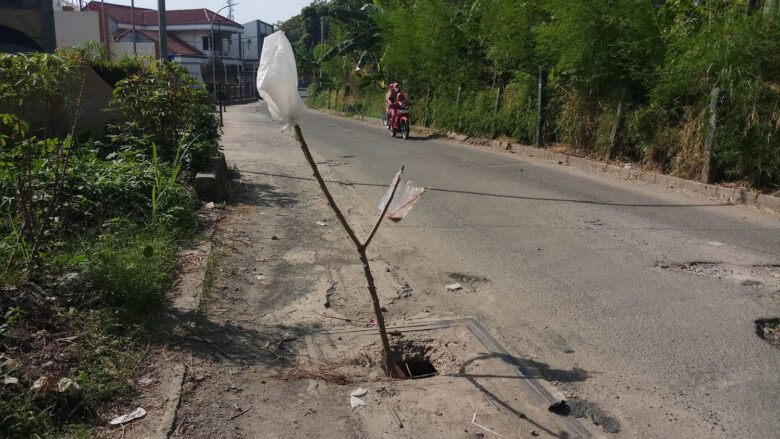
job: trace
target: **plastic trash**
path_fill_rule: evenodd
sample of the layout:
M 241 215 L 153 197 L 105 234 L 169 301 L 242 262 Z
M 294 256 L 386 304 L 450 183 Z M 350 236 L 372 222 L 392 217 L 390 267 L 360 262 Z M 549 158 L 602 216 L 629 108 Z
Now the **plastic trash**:
M 355 396 L 351 396 L 350 400 L 350 404 L 353 409 L 368 405 L 366 403 L 366 402 L 359 398 Z
M 261 97 L 267 104 L 273 118 L 289 124 L 295 124 L 303 105 L 297 88 L 298 82 L 295 57 L 291 46 L 283 31 L 278 31 L 264 38 L 263 48 L 257 74 L 256 86 Z
M 400 222 L 408 213 L 416 201 L 428 190 L 423 187 L 415 185 L 412 181 L 403 179 L 403 167 L 396 175 L 382 199 L 378 207 L 380 211 L 384 210 L 396 184 L 398 181 L 398 187 L 387 211 L 387 218 L 396 222 Z
M 362 388 L 358 388 L 351 392 L 351 396 L 360 397 L 366 395 L 368 391 L 367 390 Z
M 80 385 L 68 378 L 63 378 L 58 381 L 58 392 L 63 393 L 72 390 L 80 390 Z
M 451 291 L 456 291 L 461 289 L 462 287 L 463 286 L 459 283 L 454 283 L 456 284 L 451 284 L 446 286 L 447 289 Z
M 123 415 L 113 419 L 110 422 L 111 425 L 117 425 L 126 423 L 131 421 L 145 416 L 147 412 L 144 408 L 139 407 L 134 411 L 128 414 Z
M 316 225 L 321 226 L 327 226 L 327 223 L 318 221 L 319 222 L 315 222 Z

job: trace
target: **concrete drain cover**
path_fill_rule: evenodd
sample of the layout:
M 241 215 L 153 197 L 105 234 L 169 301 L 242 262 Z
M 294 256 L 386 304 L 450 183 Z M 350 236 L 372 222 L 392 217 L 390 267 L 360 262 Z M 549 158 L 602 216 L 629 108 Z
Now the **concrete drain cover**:
M 312 334 L 306 340 L 309 363 L 326 365 L 369 390 L 365 407 L 360 409 L 375 422 L 377 418 L 388 425 L 406 425 L 405 433 L 411 433 L 415 425 L 428 425 L 432 422 L 442 427 L 436 436 L 445 437 L 462 434 L 464 427 L 478 434 L 485 425 L 492 431 L 511 437 L 525 437 L 540 432 L 559 437 L 593 437 L 592 431 L 573 416 L 561 416 L 550 413 L 549 408 L 566 400 L 564 395 L 541 377 L 540 373 L 524 360 L 510 355 L 474 317 L 406 321 L 386 328 L 402 375 L 395 379 L 386 377 L 379 362 L 381 351 L 377 328 L 339 328 Z M 479 423 L 469 423 L 473 413 L 477 413 Z

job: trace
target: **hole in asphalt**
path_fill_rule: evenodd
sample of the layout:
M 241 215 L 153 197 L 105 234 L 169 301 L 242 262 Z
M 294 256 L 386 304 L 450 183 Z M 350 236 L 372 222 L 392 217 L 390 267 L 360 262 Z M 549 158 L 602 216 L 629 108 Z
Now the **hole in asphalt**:
M 548 410 L 553 413 L 562 416 L 567 416 L 571 414 L 571 410 L 566 401 L 560 401 L 550 406 L 549 406 Z
M 576 418 L 589 418 L 593 424 L 599 426 L 604 431 L 608 433 L 617 433 L 621 430 L 621 426 L 618 420 L 604 412 L 597 404 L 578 398 L 573 398 L 567 401 L 561 401 L 549 407 L 549 411 L 561 416 L 573 416 Z
M 759 319 L 755 321 L 756 327 L 756 334 L 762 339 L 776 346 L 780 346 L 780 318 L 767 318 L 765 319 Z

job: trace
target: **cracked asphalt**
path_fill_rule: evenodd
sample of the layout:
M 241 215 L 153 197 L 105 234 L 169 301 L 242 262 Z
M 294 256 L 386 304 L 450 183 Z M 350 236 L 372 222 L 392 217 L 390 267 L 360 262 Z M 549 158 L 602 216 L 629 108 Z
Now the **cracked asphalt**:
M 780 216 L 744 206 L 722 205 L 715 201 L 576 170 L 549 162 L 519 159 L 509 154 L 414 135 L 409 141 L 392 138 L 381 126 L 306 110 L 300 119 L 301 128 L 339 203 L 347 207 L 349 219 L 365 232 L 376 218 L 376 205 L 398 168 L 405 164 L 407 178 L 432 188 L 400 224 L 385 224 L 377 236 L 376 252 L 411 285 L 413 296 L 388 306 L 389 321 L 423 314 L 475 316 L 511 353 L 543 364 L 550 370 L 561 371 L 546 377 L 568 395 L 587 402 L 620 422 L 623 435 L 631 437 L 778 437 L 780 431 L 780 349 L 757 337 L 754 320 L 780 315 Z M 228 114 L 241 112 L 243 135 L 291 144 L 279 125 L 269 124 L 255 108 L 263 103 L 229 107 Z M 479 287 L 457 292 L 445 291 L 452 272 L 487 279 Z M 271 171 L 273 179 L 311 180 L 311 176 L 293 168 Z M 709 269 L 679 269 L 704 262 Z

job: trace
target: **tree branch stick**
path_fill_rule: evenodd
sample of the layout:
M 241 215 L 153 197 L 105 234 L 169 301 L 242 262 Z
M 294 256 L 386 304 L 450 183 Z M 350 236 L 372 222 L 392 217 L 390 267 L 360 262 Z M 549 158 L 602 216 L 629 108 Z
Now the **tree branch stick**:
M 392 190 L 391 195 L 383 210 L 376 223 L 369 235 L 364 244 L 358 248 L 366 249 L 372 240 L 380 225 L 386 215 L 391 203 L 400 184 L 401 179 L 399 178 L 395 183 Z M 402 165 L 401 172 L 403 172 L 404 168 Z
M 295 124 L 294 128 L 295 138 L 299 143 L 304 155 L 312 170 L 315 177 L 329 204 L 333 210 L 346 233 L 357 248 L 361 248 L 361 244 L 355 233 L 348 223 L 341 211 L 336 204 L 326 185 L 309 150 L 308 146 L 303 136 L 299 125 Z
M 386 373 L 391 373 L 393 361 L 384 320 L 368 258 L 366 254 L 366 248 L 376 230 L 389 207 L 398 185 L 396 184 L 384 210 L 383 214 L 365 244 L 361 244 L 355 233 L 336 204 L 324 180 L 321 175 L 305 141 L 301 131 L 300 126 L 296 124 L 294 128 L 295 137 L 298 142 L 305 157 L 311 168 L 316 179 L 330 206 L 336 215 L 340 223 L 357 250 L 362 264 L 373 306 L 383 348 L 383 363 Z

